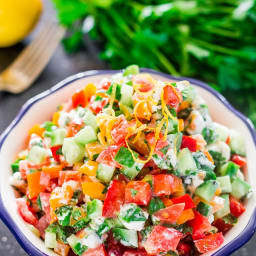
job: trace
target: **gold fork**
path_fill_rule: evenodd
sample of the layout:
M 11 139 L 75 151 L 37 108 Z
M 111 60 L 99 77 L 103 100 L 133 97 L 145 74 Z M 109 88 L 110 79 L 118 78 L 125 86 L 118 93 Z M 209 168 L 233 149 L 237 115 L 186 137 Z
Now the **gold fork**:
M 17 94 L 23 91 L 29 87 L 34 81 L 42 71 L 47 64 L 50 59 L 63 36 L 66 30 L 57 24 L 53 22 L 47 22 L 38 34 L 34 39 L 20 54 L 13 63 L 4 70 L 0 75 L 0 91 L 6 91 Z

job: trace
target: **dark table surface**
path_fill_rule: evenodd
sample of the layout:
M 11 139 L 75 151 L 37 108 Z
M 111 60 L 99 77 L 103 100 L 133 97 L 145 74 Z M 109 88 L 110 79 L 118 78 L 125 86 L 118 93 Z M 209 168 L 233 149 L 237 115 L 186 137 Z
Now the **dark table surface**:
M 63 50 L 61 46 L 59 46 L 54 55 L 45 69 L 33 85 L 33 86 L 24 92 L 18 95 L 13 95 L 8 93 L 0 92 L 0 135 L 14 118 L 21 107 L 29 98 L 48 89 L 68 76 L 82 71 L 96 69 L 102 69 L 107 68 L 105 64 L 99 60 L 95 54 L 90 54 L 86 51 L 82 51 L 73 55 L 67 55 Z M 20 246 L 5 225 L 0 220 L 0 256 L 7 255 L 16 255 L 23 256 L 27 255 Z M 33 35 L 23 43 L 7 49 L 0 49 L 0 71 L 10 63 L 25 46 L 33 36 Z M 246 245 L 232 255 L 235 256 L 249 256 L 256 255 L 256 235 Z M 52 5 L 47 1 L 45 1 L 45 12 L 40 23 L 42 23 L 47 19 L 54 16 Z M 36 33 L 39 28 L 40 30 L 40 24 L 39 27 L 34 33 Z

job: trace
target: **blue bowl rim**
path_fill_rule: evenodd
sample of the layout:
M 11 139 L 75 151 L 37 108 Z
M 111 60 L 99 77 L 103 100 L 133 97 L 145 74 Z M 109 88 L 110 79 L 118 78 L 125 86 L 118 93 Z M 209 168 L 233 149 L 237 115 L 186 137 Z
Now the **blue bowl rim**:
M 97 75 L 112 74 L 119 72 L 123 70 L 90 70 L 73 75 L 67 78 L 60 82 L 56 85 L 49 89 L 35 96 L 30 99 L 24 104 L 19 112 L 15 118 L 11 123 L 1 135 L 0 138 L 0 153 L 3 144 L 9 134 L 21 120 L 28 110 L 37 102 L 65 87 L 77 80 L 88 77 Z M 256 148 L 256 133 L 253 125 L 250 120 L 237 110 L 219 93 L 205 83 L 195 79 L 184 77 L 177 77 L 166 74 L 161 72 L 146 68 L 141 68 L 140 71 L 158 75 L 173 80 L 187 80 L 196 85 L 208 91 L 218 99 L 223 105 L 237 116 L 247 127 L 250 133 L 254 143 Z M 9 214 L 4 206 L 1 194 L 0 195 L 0 217 L 5 224 L 13 234 L 16 239 L 23 248 L 29 255 L 38 256 L 47 256 L 47 254 L 43 253 L 26 238 L 23 233 L 13 220 Z M 212 256 L 227 256 L 245 244 L 252 237 L 256 230 L 256 208 L 249 221 L 244 229 L 236 238 L 214 253 Z

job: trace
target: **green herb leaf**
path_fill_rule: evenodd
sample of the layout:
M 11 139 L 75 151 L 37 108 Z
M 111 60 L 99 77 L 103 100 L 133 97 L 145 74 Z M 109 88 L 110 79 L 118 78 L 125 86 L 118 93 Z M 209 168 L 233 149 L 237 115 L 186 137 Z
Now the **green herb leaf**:
M 149 209 L 148 209 L 150 214 L 152 215 L 153 214 L 159 210 L 163 208 L 165 208 L 165 206 L 161 199 L 157 197 L 153 197 L 155 198 L 152 198 L 149 205 Z
M 120 164 L 124 166 L 130 167 L 131 168 L 134 164 L 135 162 L 131 153 L 128 149 L 129 148 L 123 147 L 121 147 L 117 153 L 115 157 L 115 160 Z

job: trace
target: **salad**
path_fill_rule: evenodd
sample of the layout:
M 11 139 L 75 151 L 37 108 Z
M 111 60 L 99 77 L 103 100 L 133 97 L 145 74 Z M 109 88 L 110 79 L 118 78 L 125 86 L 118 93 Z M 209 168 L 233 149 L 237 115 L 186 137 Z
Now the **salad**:
M 244 179 L 246 163 L 244 139 L 240 133 L 215 122 L 211 118 L 205 101 L 187 81 L 165 82 L 154 79 L 150 74 L 140 73 L 136 64 L 128 67 L 122 72 L 102 80 L 97 84 L 89 83 L 83 88 L 76 91 L 67 101 L 60 105 L 50 121 L 35 125 L 29 130 L 27 148 L 18 154 L 11 166 L 13 173 L 10 181 L 17 195 L 17 211 L 34 233 L 43 239 L 46 247 L 63 256 L 70 255 L 95 256 L 198 255 L 217 249 L 224 241 L 224 235 L 237 223 L 239 216 L 245 212 L 244 202 L 252 192 L 251 186 Z

